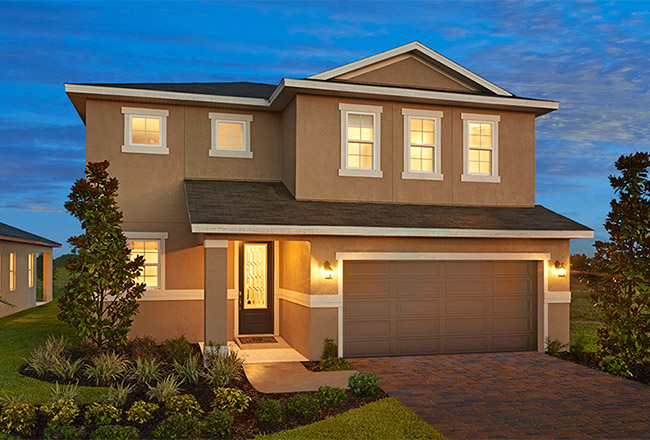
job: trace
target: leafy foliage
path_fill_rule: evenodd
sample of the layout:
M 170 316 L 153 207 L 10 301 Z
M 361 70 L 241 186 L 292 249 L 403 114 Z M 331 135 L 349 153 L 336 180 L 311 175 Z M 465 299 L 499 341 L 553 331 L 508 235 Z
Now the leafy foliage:
M 324 341 L 321 359 L 322 360 L 333 358 L 338 358 L 338 349 L 337 345 L 334 340 L 329 338 L 325 338 Z
M 360 372 L 356 372 L 349 377 L 348 384 L 351 391 L 358 396 L 372 396 L 378 394 L 378 389 L 379 377 L 371 372 L 366 373 Z
M 212 408 L 219 411 L 234 412 L 242 412 L 247 409 L 249 404 L 252 399 L 239 389 L 219 387 L 214 390 L 215 397 L 212 403 Z
M 588 266 L 591 273 L 587 278 L 587 282 L 592 291 L 592 297 L 596 306 L 602 311 L 602 327 L 598 330 L 599 338 L 599 346 L 603 356 L 616 356 L 627 366 L 650 359 L 650 275 L 650 181 L 647 176 L 650 166 L 650 153 L 640 152 L 626 156 L 621 156 L 615 164 L 620 176 L 609 176 L 610 183 L 617 197 L 610 202 L 611 208 L 604 226 L 609 234 L 609 241 L 596 241 L 595 246 L 596 250 L 594 258 Z
M 224 387 L 234 380 L 240 380 L 243 376 L 243 360 L 238 357 L 237 353 L 230 351 L 226 353 L 220 353 L 217 351 L 211 351 L 206 355 L 207 364 L 204 373 L 204 377 L 209 384 L 219 387 Z
M 551 339 L 547 336 L 545 340 L 546 348 L 545 352 L 552 356 L 556 356 L 568 346 L 557 339 Z
M 27 367 L 35 373 L 39 377 L 45 376 L 47 374 L 54 374 L 55 369 L 55 365 L 60 364 L 62 360 L 65 357 L 64 352 L 67 346 L 67 343 L 63 337 L 57 337 L 53 335 L 48 335 L 43 344 L 39 344 L 31 353 L 28 359 L 26 359 Z
M 90 440 L 135 440 L 140 437 L 136 428 L 131 426 L 105 425 L 97 428 L 90 436 Z
M 85 178 L 76 180 L 64 208 L 80 221 L 84 234 L 68 239 L 73 253 L 67 266 L 70 273 L 70 280 L 58 302 L 60 309 L 59 318 L 73 327 L 80 338 L 90 340 L 100 351 L 109 343 L 121 346 L 126 343 L 133 316 L 138 310 L 137 300 L 142 296 L 146 285 L 136 282 L 144 263 L 142 256 L 131 260 L 129 246 L 121 228 L 123 215 L 119 210 L 115 199 L 118 188 L 118 179 L 108 177 L 109 162 L 105 161 L 86 164 Z
M 203 422 L 202 430 L 204 435 L 210 438 L 227 438 L 231 435 L 234 423 L 234 419 L 231 415 L 224 411 L 211 411 Z
M 317 393 L 317 397 L 319 404 L 323 407 L 333 407 L 338 406 L 342 404 L 347 401 L 348 397 L 347 393 L 343 389 L 336 387 L 324 386 L 320 386 Z
M 273 425 L 277 425 L 281 423 L 285 420 L 284 408 L 279 400 L 271 399 L 260 401 L 257 412 L 259 421 L 264 423 L 268 423 Z
M 128 366 L 128 360 L 123 356 L 112 351 L 105 353 L 101 353 L 91 359 L 90 365 L 87 365 L 85 369 L 85 374 L 88 379 L 93 381 L 98 385 L 106 385 L 111 383 L 115 383 L 126 373 Z
M 176 414 L 187 415 L 195 417 L 200 417 L 203 413 L 199 404 L 194 396 L 189 394 L 168 397 L 165 401 L 165 408 L 168 414 Z
M 176 377 L 171 374 L 158 382 L 155 386 L 149 386 L 149 390 L 146 395 L 151 399 L 157 400 L 162 402 L 169 398 L 178 394 L 179 392 L 180 384 Z
M 106 396 L 103 402 L 112 405 L 118 408 L 124 406 L 128 397 L 133 391 L 135 387 L 131 385 L 121 382 L 120 384 L 112 385 L 109 388 Z
M 308 420 L 313 418 L 319 412 L 319 404 L 317 399 L 312 396 L 304 394 L 300 394 L 295 396 L 286 403 L 286 409 L 289 414 L 299 419 Z
M 135 423 L 142 424 L 147 422 L 153 418 L 153 414 L 159 409 L 159 405 L 154 403 L 145 402 L 145 401 L 140 400 L 135 402 L 127 412 L 127 420 Z
M 158 350 L 156 342 L 152 337 L 148 336 L 141 336 L 143 337 L 138 337 L 128 340 L 126 348 L 127 352 L 131 354 L 131 359 L 135 359 L 140 358 L 144 360 L 148 360 L 153 359 L 158 357 Z
M 182 363 L 189 359 L 192 354 L 192 349 L 191 345 L 187 340 L 184 335 L 180 336 L 180 337 L 164 341 L 164 346 L 168 351 L 171 358 L 173 362 Z
M 72 399 L 62 398 L 56 401 L 50 402 L 41 406 L 40 410 L 44 415 L 48 421 L 48 425 L 70 425 L 75 420 L 79 413 L 79 409 Z
M 174 414 L 162 421 L 155 429 L 154 434 L 156 438 L 173 440 L 182 439 L 195 439 L 200 437 L 202 429 L 202 423 L 196 418 L 191 416 L 179 414 Z
M 332 357 L 324 359 L 320 362 L 320 366 L 322 371 L 336 371 L 353 370 L 353 368 L 345 359 L 338 357 Z
M 79 395 L 79 390 L 78 385 L 74 384 L 64 385 L 60 386 L 58 382 L 54 386 L 50 388 L 51 394 L 50 401 L 57 401 L 63 399 L 74 401 Z
M 44 440 L 80 440 L 85 438 L 85 432 L 84 428 L 78 428 L 73 426 L 63 425 L 50 425 L 45 429 L 44 434 Z
M 114 423 L 118 423 L 121 419 L 122 410 L 119 409 L 112 405 L 105 403 L 95 403 L 90 404 L 86 409 L 85 416 L 86 423 L 93 425 L 109 425 Z
M 200 381 L 202 374 L 202 367 L 200 359 L 198 355 L 193 355 L 188 358 L 184 363 L 179 363 L 174 360 L 174 370 L 182 382 L 188 384 L 196 384 Z
M 599 368 L 603 371 L 617 376 L 624 377 L 628 377 L 632 376 L 631 372 L 625 362 L 617 356 L 607 355 L 602 358 L 599 363 Z
M 137 383 L 148 385 L 157 381 L 161 375 L 162 364 L 154 358 L 149 359 L 145 359 L 138 357 L 132 365 L 128 376 Z
M 4 405 L 0 414 L 0 432 L 7 434 L 16 433 L 30 438 L 30 436 L 35 424 L 36 416 L 36 411 L 33 405 L 25 403 L 8 403 Z

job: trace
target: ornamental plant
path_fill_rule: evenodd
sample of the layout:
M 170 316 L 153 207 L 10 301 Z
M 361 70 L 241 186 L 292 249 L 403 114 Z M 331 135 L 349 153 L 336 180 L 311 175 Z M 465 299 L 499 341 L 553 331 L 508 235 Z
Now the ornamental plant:
M 146 285 L 136 282 L 144 264 L 143 256 L 131 259 L 129 246 L 121 228 L 123 215 L 116 202 L 118 180 L 108 176 L 109 161 L 86 164 L 85 178 L 77 180 L 73 185 L 65 206 L 66 210 L 79 220 L 84 233 L 68 240 L 73 254 L 66 267 L 70 272 L 70 280 L 58 302 L 60 310 L 58 315 L 59 319 L 73 327 L 78 336 L 91 342 L 99 351 L 109 344 L 125 345 L 132 320 L 138 309 L 137 301 L 143 294 Z
M 623 362 L 621 369 L 650 359 L 650 279 L 650 181 L 648 177 L 650 166 L 650 153 L 640 152 L 620 157 L 615 164 L 620 176 L 609 176 L 610 183 L 617 197 L 610 202 L 611 210 L 604 225 L 609 235 L 609 241 L 597 241 L 595 255 L 589 266 L 592 272 L 587 278 L 587 283 L 592 291 L 592 299 L 602 313 L 602 326 L 598 331 L 598 344 L 603 356 L 614 356 Z

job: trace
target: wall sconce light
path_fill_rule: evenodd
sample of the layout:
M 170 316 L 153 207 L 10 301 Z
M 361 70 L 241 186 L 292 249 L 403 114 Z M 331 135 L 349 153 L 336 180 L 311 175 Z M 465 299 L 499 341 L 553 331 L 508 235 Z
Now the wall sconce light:
M 329 261 L 325 261 L 322 268 L 322 275 L 324 279 L 333 279 L 333 276 L 334 270 L 331 265 Z
M 566 277 L 567 270 L 566 269 L 563 263 L 562 263 L 557 260 L 556 259 L 554 266 L 556 270 L 558 278 L 559 277 Z

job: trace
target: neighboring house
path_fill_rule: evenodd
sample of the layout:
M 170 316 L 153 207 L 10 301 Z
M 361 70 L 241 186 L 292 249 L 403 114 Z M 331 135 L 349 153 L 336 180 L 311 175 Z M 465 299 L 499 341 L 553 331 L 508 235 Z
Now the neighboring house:
M 43 301 L 48 302 L 52 300 L 52 251 L 54 247 L 60 247 L 60 244 L 39 236 L 0 222 L 0 296 L 13 305 L 14 308 L 0 303 L 0 318 L 35 306 L 37 285 L 36 279 L 38 254 L 43 254 Z
M 544 337 L 569 341 L 570 277 L 560 269 L 569 267 L 569 239 L 593 237 L 593 230 L 535 204 L 535 119 L 558 108 L 558 102 L 517 97 L 419 43 L 415 42 L 303 79 L 282 79 L 278 86 L 258 83 L 66 84 L 66 92 L 86 126 L 87 161 L 110 160 L 109 172 L 120 180 L 119 204 L 124 213 L 124 229 L 134 253 L 146 257 L 143 279 L 148 287 L 131 331 L 137 335 L 148 334 L 161 339 L 185 334 L 190 340 L 224 342 L 245 334 L 279 335 L 310 360 L 319 358 L 324 338 L 337 339 L 342 356 L 358 356 L 522 350 L 544 350 Z

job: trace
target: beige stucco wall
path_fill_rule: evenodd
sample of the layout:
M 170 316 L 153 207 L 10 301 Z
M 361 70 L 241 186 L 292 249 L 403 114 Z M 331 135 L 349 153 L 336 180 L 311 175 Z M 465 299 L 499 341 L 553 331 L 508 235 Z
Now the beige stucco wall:
M 548 327 L 549 330 L 548 335 L 551 340 L 557 339 L 564 344 L 569 344 L 570 340 L 570 304 L 548 304 L 548 314 L 549 318 Z
M 280 288 L 303 293 L 310 293 L 310 282 L 311 272 L 310 258 L 311 252 L 310 247 L 310 243 L 306 241 L 279 241 L 280 250 L 279 254 L 280 258 L 280 269 L 279 273 L 280 277 L 279 284 Z
M 292 347 L 305 356 L 309 358 L 310 348 L 310 334 L 312 330 L 311 323 L 311 309 L 307 307 L 288 301 L 280 300 L 280 308 L 279 312 L 280 320 L 280 334 Z
M 296 198 L 307 200 L 330 200 L 502 206 L 534 206 L 534 140 L 535 120 L 532 114 L 512 112 L 496 112 L 478 109 L 442 106 L 425 106 L 406 103 L 298 95 L 299 112 L 297 118 Z M 381 125 L 381 162 L 382 178 L 355 177 L 339 177 L 341 140 L 340 103 L 382 106 Z M 402 179 L 404 146 L 403 135 L 403 117 L 401 113 L 404 108 L 443 111 L 441 132 L 443 181 L 416 181 Z M 500 114 L 498 151 L 500 183 L 486 183 L 460 182 L 463 171 L 463 138 L 461 112 L 491 115 Z
M 297 104 L 297 100 L 293 99 L 286 107 L 282 113 L 281 117 L 282 127 L 282 180 L 284 184 L 293 195 L 295 195 L 296 177 L 296 126 Z
M 6 316 L 35 306 L 36 302 L 36 258 L 38 253 L 51 252 L 51 248 L 10 241 L 0 240 L 0 296 L 1 296 L 16 307 L 10 307 L 0 303 L 0 317 Z M 12 251 L 16 253 L 16 289 L 10 292 L 9 269 L 9 255 Z M 28 287 L 28 253 L 34 253 L 34 284 L 32 288 Z
M 191 301 L 139 301 L 139 313 L 134 317 L 132 328 L 129 335 L 131 338 L 141 336 L 150 336 L 160 342 L 166 339 L 176 338 L 183 335 L 191 342 L 204 341 L 204 323 L 203 319 L 204 303 L 201 299 Z

